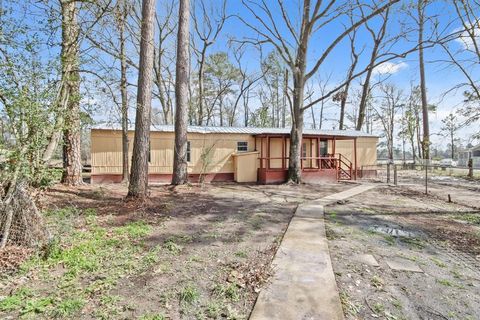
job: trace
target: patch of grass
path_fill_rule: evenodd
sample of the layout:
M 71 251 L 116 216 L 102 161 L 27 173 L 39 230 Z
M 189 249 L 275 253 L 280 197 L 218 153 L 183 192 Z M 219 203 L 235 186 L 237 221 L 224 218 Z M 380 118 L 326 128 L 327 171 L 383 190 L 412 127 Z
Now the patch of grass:
M 386 241 L 388 245 L 392 246 L 396 244 L 396 238 L 394 236 L 390 235 L 383 235 L 384 240 Z
M 439 267 L 444 268 L 446 267 L 446 264 L 440 260 L 436 258 L 432 257 L 430 258 L 432 262 Z
M 16 293 L 1 300 L 0 301 L 0 311 L 13 311 L 18 309 L 22 306 L 24 301 L 33 296 L 33 292 L 30 289 L 26 288 L 22 288 L 16 291 Z
M 445 286 L 452 287 L 454 286 L 452 282 L 446 279 L 437 279 L 437 281 L 438 283 L 443 285 Z
M 37 295 L 26 289 L 18 290 L 12 295 L 0 301 L 0 311 L 16 312 L 16 316 L 35 317 L 35 314 L 44 314 L 50 318 L 75 318 L 76 314 L 87 304 L 87 299 L 93 296 L 99 298 L 89 301 L 95 306 L 90 316 L 101 318 L 111 318 L 122 311 L 118 306 L 115 299 L 108 295 L 108 291 L 117 285 L 119 279 L 130 273 L 141 271 L 153 264 L 158 262 L 158 253 L 160 246 L 146 252 L 142 243 L 130 240 L 149 234 L 150 226 L 143 223 L 135 223 L 111 230 L 106 229 L 96 225 L 96 210 L 84 210 L 84 218 L 92 217 L 91 223 L 79 219 L 77 225 L 71 221 L 80 217 L 75 209 L 67 208 L 49 212 L 47 219 L 59 224 L 64 217 L 72 229 L 56 234 L 55 238 L 45 249 L 22 264 L 20 275 L 33 275 L 40 287 L 50 287 L 56 291 L 54 296 L 49 296 L 50 290 Z M 61 271 L 60 277 L 57 271 Z
M 216 301 L 210 301 L 206 306 L 205 312 L 208 317 L 211 318 L 216 319 L 220 317 L 222 312 L 223 306 L 222 304 Z
M 167 242 L 169 241 L 182 244 L 192 243 L 194 239 L 193 236 L 189 235 L 174 235 L 169 237 L 164 241 Z
M 177 244 L 173 241 L 172 240 L 168 240 L 164 243 L 163 247 L 168 251 L 174 255 L 176 255 L 180 254 L 183 249 L 183 247 Z
M 77 208 L 73 207 L 62 207 L 64 208 L 54 209 L 50 209 L 43 212 L 43 214 L 47 217 L 54 217 L 57 221 L 57 219 L 61 219 L 70 218 L 78 216 L 80 212 Z
M 56 306 L 54 312 L 53 310 L 53 314 L 57 317 L 66 318 L 66 317 L 70 317 L 82 309 L 85 304 L 85 300 L 79 297 L 75 297 L 77 298 L 68 298 L 63 300 Z
M 406 259 L 411 261 L 416 262 L 420 261 L 420 260 L 417 256 L 411 255 L 406 255 L 401 253 L 400 255 Z
M 244 251 L 237 251 L 236 253 L 235 251 L 235 256 L 239 257 L 240 258 L 247 258 L 248 256 L 248 254 Z
M 197 263 L 203 262 L 202 258 L 200 256 L 196 255 L 191 255 L 193 256 L 189 257 L 188 261 L 191 262 L 199 262 Z
M 348 293 L 342 291 L 341 293 L 340 291 L 340 298 L 345 315 L 346 314 L 348 314 L 354 317 L 356 317 L 361 310 L 361 306 L 358 304 L 353 302 L 350 298 L 348 294 Z
M 53 302 L 53 298 L 49 297 L 46 297 L 42 298 L 37 298 L 31 299 L 26 301 L 24 306 L 20 312 L 21 315 L 26 315 L 31 313 L 40 314 L 38 313 L 43 313 L 46 311 L 47 307 L 51 305 Z
M 114 305 L 120 301 L 122 299 L 118 296 L 110 295 L 102 295 L 100 299 L 101 304 L 106 306 L 113 305 Z
M 457 270 L 451 270 L 451 272 L 454 278 L 458 279 L 462 279 L 462 277 L 461 273 Z
M 458 283 L 453 282 L 447 279 L 437 279 L 437 283 L 438 283 L 442 285 L 449 287 L 455 287 L 460 289 L 464 289 L 465 287 L 462 285 Z
M 184 303 L 191 304 L 199 299 L 200 295 L 197 288 L 190 284 L 182 288 L 179 295 L 180 301 Z
M 456 218 L 468 222 L 469 224 L 480 225 L 480 214 L 463 214 L 461 215 L 456 215 Z
M 216 284 L 213 289 L 213 291 L 216 295 L 225 297 L 227 299 L 233 301 L 238 301 L 240 298 L 240 294 L 237 285 L 234 283 L 229 283 L 224 285 L 220 284 Z
M 122 299 L 118 296 L 106 294 L 100 297 L 100 307 L 97 307 L 95 311 L 96 318 L 105 319 L 116 319 L 122 310 L 118 305 L 118 303 Z
M 384 283 L 383 279 L 376 275 L 374 275 L 371 279 L 371 285 L 377 289 L 381 289 L 383 287 Z
M 255 230 L 259 230 L 261 229 L 264 222 L 264 218 L 260 216 L 256 215 L 252 217 L 249 222 L 253 229 Z
M 142 221 L 136 221 L 127 224 L 121 227 L 119 227 L 115 229 L 115 233 L 119 235 L 125 235 L 131 238 L 141 238 L 147 236 L 151 231 L 151 226 Z
M 150 250 L 147 254 L 143 256 L 142 260 L 142 264 L 144 268 L 147 268 L 159 262 L 159 253 L 161 249 L 161 247 L 160 246 L 156 246 Z
M 380 314 L 384 313 L 385 309 L 384 305 L 378 302 L 374 304 L 373 304 L 372 308 L 373 310 L 376 314 Z
M 89 208 L 85 210 L 84 209 L 83 213 L 85 217 L 86 224 L 89 225 L 93 225 L 97 223 L 97 213 L 96 209 L 92 208 Z
M 401 241 L 409 245 L 418 249 L 422 249 L 425 248 L 425 244 L 424 241 L 418 238 L 400 237 Z
M 167 319 L 164 315 L 160 314 L 145 314 L 140 317 L 139 320 L 165 320 Z
M 392 304 L 395 308 L 400 310 L 400 308 L 401 310 L 403 306 L 401 302 L 397 299 L 393 299 L 392 302 Z
M 68 268 L 70 274 L 77 274 L 80 272 L 93 272 L 99 270 L 101 266 L 108 262 L 108 257 L 112 257 L 119 254 L 122 250 L 119 250 L 120 240 L 109 236 L 104 228 L 96 227 L 87 232 L 76 232 L 70 240 L 71 246 L 61 246 L 57 243 L 49 252 L 46 263 L 51 266 L 58 264 L 62 264 Z M 127 243 L 124 248 L 130 248 Z

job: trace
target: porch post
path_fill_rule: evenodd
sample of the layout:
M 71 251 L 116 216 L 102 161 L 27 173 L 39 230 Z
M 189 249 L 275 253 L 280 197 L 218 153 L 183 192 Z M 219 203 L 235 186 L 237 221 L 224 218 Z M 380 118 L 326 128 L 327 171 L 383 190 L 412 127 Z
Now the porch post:
M 270 169 L 270 136 L 267 135 L 267 163 L 267 169 Z
M 317 136 L 317 168 L 320 169 L 320 164 L 321 162 L 319 158 L 319 157 L 323 156 L 321 155 L 320 142 L 320 138 L 321 137 Z
M 357 179 L 357 138 L 354 138 L 354 162 L 355 168 L 354 175 L 356 181 Z
M 284 135 L 282 138 L 282 170 L 285 170 L 285 157 L 286 149 L 285 151 L 286 147 L 286 139 Z
M 310 138 L 310 158 L 313 158 L 313 138 Z M 313 168 L 313 159 L 310 159 L 310 169 Z
M 335 136 L 333 138 L 332 147 L 333 151 L 332 149 L 333 152 L 332 153 L 335 158 L 336 148 L 336 138 Z
M 264 159 L 263 150 L 263 137 L 261 137 L 260 140 L 260 169 L 263 169 L 263 157 Z

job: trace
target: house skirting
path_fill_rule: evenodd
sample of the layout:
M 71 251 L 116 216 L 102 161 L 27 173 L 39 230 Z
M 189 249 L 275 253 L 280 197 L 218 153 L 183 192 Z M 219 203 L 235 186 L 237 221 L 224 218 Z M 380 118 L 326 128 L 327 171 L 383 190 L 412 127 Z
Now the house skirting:
M 371 179 L 376 178 L 377 176 L 377 170 L 375 169 L 362 169 L 358 171 L 358 178 Z
M 91 184 L 120 183 L 122 180 L 122 174 L 91 174 Z M 234 173 L 209 173 L 204 175 L 204 182 L 210 183 L 211 182 L 234 182 Z M 149 174 L 148 179 L 150 183 L 171 183 L 172 179 L 172 174 Z M 201 174 L 188 174 L 189 181 L 194 182 L 199 182 Z
M 329 182 L 337 182 L 337 171 L 334 169 L 303 169 L 301 175 L 302 182 L 314 184 L 316 183 Z M 262 168 L 258 170 L 258 183 L 263 184 L 268 184 L 283 183 L 287 181 L 288 175 L 288 170 L 278 169 L 268 169 Z

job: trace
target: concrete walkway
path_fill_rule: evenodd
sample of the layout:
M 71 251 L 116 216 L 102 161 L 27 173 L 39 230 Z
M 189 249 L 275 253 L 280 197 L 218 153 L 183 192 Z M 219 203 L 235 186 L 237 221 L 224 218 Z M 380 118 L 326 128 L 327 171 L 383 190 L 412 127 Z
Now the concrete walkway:
M 275 319 L 282 320 L 304 319 L 327 320 L 343 319 L 343 313 L 329 252 L 324 223 L 324 205 L 348 198 L 374 188 L 370 185 L 361 185 L 348 190 L 300 205 L 290 223 L 273 261 L 274 274 L 269 283 L 260 293 L 250 317 L 251 320 Z

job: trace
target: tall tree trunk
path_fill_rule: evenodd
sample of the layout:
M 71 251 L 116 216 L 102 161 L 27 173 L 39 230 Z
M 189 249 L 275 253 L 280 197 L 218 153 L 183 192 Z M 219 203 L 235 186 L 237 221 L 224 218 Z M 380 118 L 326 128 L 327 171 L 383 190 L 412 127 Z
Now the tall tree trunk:
M 175 125 L 175 138 L 174 161 L 172 185 L 180 185 L 188 182 L 187 161 L 187 147 L 188 95 L 189 73 L 189 36 L 190 4 L 190 0 L 180 0 L 179 11 L 179 18 L 177 44 L 176 78 L 175 91 L 176 104 Z
M 429 135 L 429 122 L 428 107 L 427 94 L 425 73 L 424 62 L 424 57 L 423 38 L 424 28 L 425 0 L 419 0 L 418 5 L 419 36 L 418 40 L 419 44 L 419 59 L 420 81 L 421 97 L 422 103 L 423 137 L 422 145 L 423 149 L 423 159 L 429 159 L 429 152 L 430 146 Z
M 122 133 L 122 181 L 128 184 L 129 176 L 129 160 L 128 153 L 129 149 L 128 128 L 128 103 L 127 80 L 127 65 L 125 47 L 125 36 L 124 32 L 125 24 L 126 17 L 128 13 L 126 0 L 122 0 L 121 15 L 119 26 L 120 53 L 121 75 L 120 90 L 121 88 L 121 111 Z
M 62 81 L 65 85 L 67 99 L 64 121 L 63 137 L 64 141 L 63 150 L 63 168 L 62 183 L 69 185 L 78 185 L 83 183 L 82 176 L 81 149 L 80 97 L 79 53 L 79 27 L 77 19 L 77 10 L 76 1 L 68 0 L 60 0 L 62 19 L 62 46 L 61 53 L 62 75 Z
M 455 157 L 455 153 L 454 150 L 455 152 L 454 141 L 454 134 L 453 129 L 450 134 L 451 142 L 451 157 L 453 161 Z
M 415 145 L 414 136 L 412 135 L 410 140 L 412 153 L 413 163 L 415 166 L 416 162 L 416 152 Z
M 301 149 L 303 132 L 304 116 L 303 106 L 304 98 L 304 75 L 298 70 L 294 75 L 293 109 L 293 118 L 290 139 L 289 162 L 288 181 L 296 183 L 301 183 Z
M 199 65 L 198 76 L 198 125 L 201 126 L 203 125 L 204 111 L 204 70 L 206 51 L 207 48 L 204 44 L 204 46 L 201 53 L 201 57 Z
M 223 127 L 223 100 L 224 102 L 223 97 L 222 95 L 219 100 L 219 106 L 220 126 Z
M 288 69 L 285 69 L 284 80 L 284 90 L 283 94 L 282 113 L 282 128 L 285 128 L 286 126 L 287 99 L 288 93 Z
M 154 45 L 153 40 L 154 34 L 155 0 L 143 0 L 142 7 L 142 20 L 141 33 L 140 54 L 138 84 L 137 95 L 137 106 L 135 124 L 135 132 L 133 148 L 132 166 L 128 193 L 128 197 L 139 198 L 143 198 L 147 197 L 148 187 L 148 160 L 150 140 L 151 110 L 152 90 L 154 55 Z
M 364 83 L 363 82 L 362 90 L 361 101 L 360 101 L 358 117 L 356 126 L 356 130 L 361 130 L 363 126 L 365 118 L 366 111 L 368 100 L 370 93 L 370 82 L 373 71 L 373 67 L 367 71 L 367 72 Z

